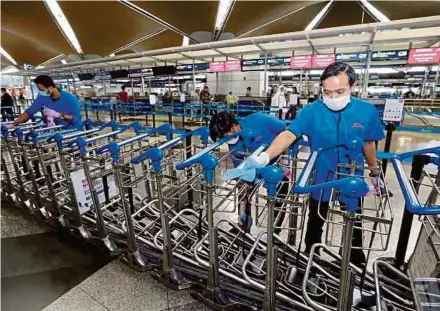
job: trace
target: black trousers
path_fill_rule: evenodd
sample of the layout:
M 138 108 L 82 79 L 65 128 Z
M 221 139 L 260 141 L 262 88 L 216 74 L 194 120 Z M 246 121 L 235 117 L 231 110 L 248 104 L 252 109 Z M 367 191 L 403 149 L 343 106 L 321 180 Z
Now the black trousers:
M 305 243 L 306 247 L 305 252 L 310 254 L 310 250 L 313 244 L 317 243 L 321 243 L 321 239 L 323 231 L 324 220 L 327 216 L 329 206 L 329 202 L 320 202 L 310 197 L 309 208 L 309 216 L 307 226 L 307 230 L 305 238 Z M 351 263 L 359 266 L 366 263 L 366 259 L 364 252 L 360 249 L 352 249 L 351 254 Z M 362 247 L 362 231 L 355 228 L 353 232 L 352 246 Z M 355 227 L 362 227 L 362 222 L 357 220 L 354 224 Z M 359 199 L 358 203 L 358 207 L 361 207 L 362 199 Z

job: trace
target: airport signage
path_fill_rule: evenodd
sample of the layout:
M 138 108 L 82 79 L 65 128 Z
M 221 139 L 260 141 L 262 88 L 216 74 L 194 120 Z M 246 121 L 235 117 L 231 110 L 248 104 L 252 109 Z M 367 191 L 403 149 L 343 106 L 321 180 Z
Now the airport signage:
M 312 55 L 306 55 L 302 56 L 292 56 L 290 60 L 290 67 L 293 69 L 307 69 L 312 68 Z
M 320 55 L 316 54 L 312 56 L 312 68 L 325 68 L 329 65 L 335 62 L 335 54 L 326 54 Z
M 180 64 L 176 66 L 176 70 L 179 71 L 192 71 L 193 69 L 193 64 Z M 209 63 L 195 63 L 195 71 L 202 70 L 207 70 L 209 67 Z
M 230 72 L 237 71 L 241 71 L 241 61 L 239 60 L 232 60 L 230 61 L 226 61 L 225 64 L 225 71 Z
M 410 50 L 407 63 L 410 64 L 438 64 L 440 61 L 440 48 L 435 47 L 437 48 L 415 48 Z
M 336 56 L 336 60 L 339 61 L 353 62 L 354 61 L 362 61 L 366 60 L 368 56 L 368 52 L 356 52 L 354 53 L 337 53 Z
M 242 62 L 242 66 L 256 66 L 265 65 L 265 60 L 263 59 L 251 59 L 247 60 L 243 60 Z
M 387 51 L 373 51 L 371 57 L 372 61 L 396 60 L 406 60 L 408 57 L 408 50 L 391 50 Z
M 209 68 L 211 72 L 224 72 L 225 70 L 225 62 L 221 61 L 219 62 L 210 62 L 209 64 Z
M 270 65 L 286 65 L 290 63 L 290 57 L 278 57 L 274 58 L 269 58 L 267 61 L 269 66 Z M 263 62 L 264 64 L 264 60 L 263 58 Z

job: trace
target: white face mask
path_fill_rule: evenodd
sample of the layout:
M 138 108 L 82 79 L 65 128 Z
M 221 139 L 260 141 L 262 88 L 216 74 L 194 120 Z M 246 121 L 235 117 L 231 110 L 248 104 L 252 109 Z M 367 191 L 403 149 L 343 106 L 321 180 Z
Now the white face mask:
M 343 109 L 347 106 L 350 101 L 350 94 L 349 94 L 335 98 L 331 98 L 324 95 L 323 96 L 323 101 L 326 106 L 331 110 L 335 111 L 339 111 Z
M 239 136 L 236 137 L 228 141 L 228 144 L 231 145 L 235 145 L 239 140 Z

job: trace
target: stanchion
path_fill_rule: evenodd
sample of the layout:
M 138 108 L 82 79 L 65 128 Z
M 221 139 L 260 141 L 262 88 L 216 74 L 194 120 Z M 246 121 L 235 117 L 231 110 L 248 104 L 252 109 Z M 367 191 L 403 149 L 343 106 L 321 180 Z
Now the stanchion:
M 280 120 L 282 120 L 282 118 L 283 110 L 281 109 L 279 109 L 278 114 Z
M 407 210 L 406 206 L 403 210 L 402 222 L 400 228 L 399 238 L 397 246 L 395 258 L 396 258 L 395 264 L 396 268 L 401 269 L 402 271 L 406 270 L 404 267 L 406 253 L 408 245 L 414 215 Z M 419 185 L 418 181 L 420 180 L 423 170 L 424 166 L 430 163 L 430 157 L 426 155 L 417 155 L 413 157 L 411 172 L 410 176 L 415 190 L 417 194 L 419 190 Z
M 389 153 L 390 151 L 391 144 L 392 140 L 392 135 L 394 130 L 396 130 L 396 126 L 394 123 L 390 122 L 386 125 L 386 128 L 385 128 L 387 132 L 386 137 L 384 151 L 385 153 Z M 388 161 L 388 159 L 383 159 L 382 162 L 382 167 L 383 175 L 385 178 L 386 174 L 387 167 Z
M 155 107 L 152 107 L 152 113 L 153 127 L 156 128 L 156 120 Z
M 168 122 L 171 126 L 172 124 L 172 113 L 170 112 L 166 113 L 168 114 Z

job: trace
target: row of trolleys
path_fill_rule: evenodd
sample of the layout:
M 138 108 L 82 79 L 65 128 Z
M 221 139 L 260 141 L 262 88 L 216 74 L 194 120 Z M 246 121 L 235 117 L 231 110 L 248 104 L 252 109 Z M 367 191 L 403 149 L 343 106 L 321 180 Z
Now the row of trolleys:
M 376 260 L 373 274 L 349 263 L 353 230 L 361 230 L 363 238 L 362 250 L 368 253 L 387 249 L 394 219 L 388 190 L 363 199 L 362 207 L 358 209 L 358 201 L 368 193 L 367 178 L 353 175 L 363 163 L 355 163 L 362 148 L 362 142 L 355 140 L 331 148 L 343 148 L 352 162 L 339 165 L 345 168 L 344 173 L 336 173 L 334 180 L 321 184 L 314 184 L 315 162 L 322 151 L 311 152 L 305 159 L 298 151 L 306 142 L 299 140 L 273 165 L 256 169 L 257 182 L 250 183 L 238 180 L 226 181 L 220 178 L 227 165 L 231 151 L 221 152 L 220 147 L 238 135 L 247 146 L 253 140 L 251 131 L 243 131 L 209 144 L 209 130 L 205 126 L 192 130 L 175 130 L 168 123 L 155 128 L 143 127 L 138 121 L 127 125 L 112 121 L 104 123 L 85 120 L 85 130 L 65 129 L 59 126 L 47 128 L 34 121 L 12 129 L 2 125 L 2 199 L 10 201 L 59 229 L 66 230 L 114 255 L 120 255 L 121 259 L 136 270 L 151 271 L 156 279 L 170 288 L 178 290 L 190 288 L 190 295 L 214 310 L 430 310 L 426 306 L 440 308 L 440 292 L 431 291 L 440 280 L 419 275 L 417 281 L 394 267 L 385 260 Z M 421 215 L 422 227 L 428 237 L 422 241 L 436 246 L 429 251 L 436 253 L 437 265 L 440 261 L 439 207 L 437 202 L 439 190 L 438 158 L 440 146 L 392 157 L 392 162 L 408 208 L 412 213 Z M 310 191 L 332 189 L 329 211 L 323 218 L 326 224 L 325 244 L 314 244 L 310 254 L 300 252 Z M 403 170 L 402 159 L 421 154 L 435 154 L 429 158 L 437 167 L 437 174 L 426 173 L 415 187 Z M 252 231 L 247 225 L 238 225 L 232 215 L 242 214 L 241 206 L 250 206 L 255 220 Z M 429 195 L 423 204 L 416 191 L 421 185 L 428 186 Z M 261 153 L 267 146 L 261 146 L 254 153 Z M 419 296 L 420 283 L 425 290 Z M 288 192 L 279 192 L 282 187 L 287 187 Z M 245 159 L 239 168 L 245 167 Z

